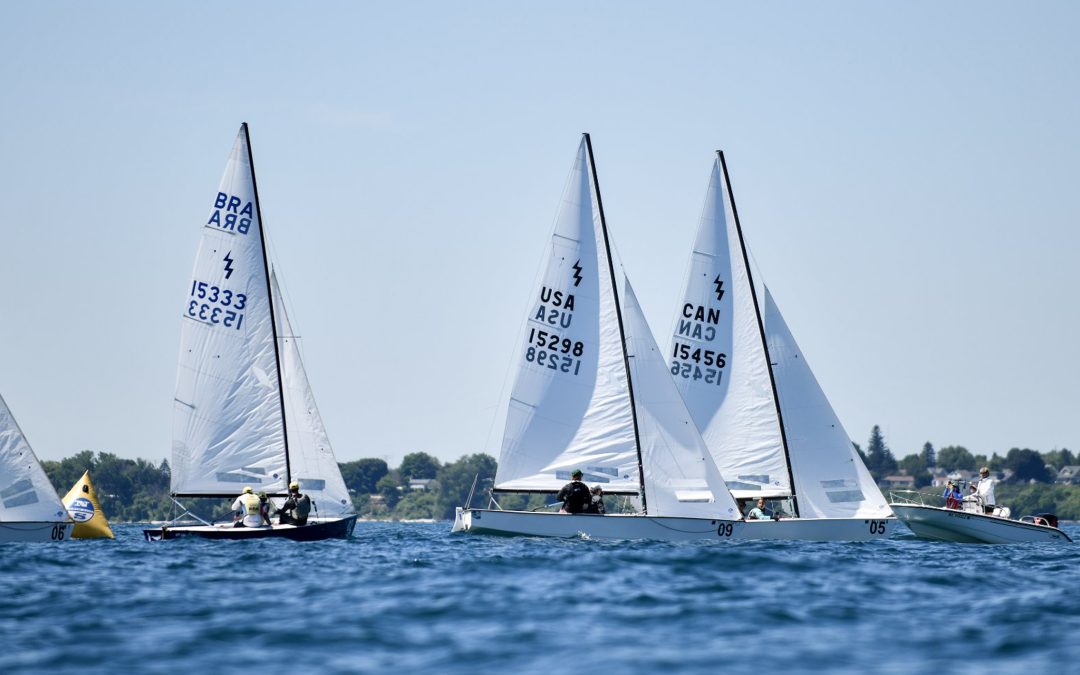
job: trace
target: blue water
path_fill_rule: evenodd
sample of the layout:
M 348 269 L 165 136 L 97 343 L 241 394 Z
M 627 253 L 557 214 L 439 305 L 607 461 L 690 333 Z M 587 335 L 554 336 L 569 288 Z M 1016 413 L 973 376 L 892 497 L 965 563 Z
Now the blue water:
M 0 670 L 6 672 L 158 672 L 162 673 L 293 672 L 585 673 L 742 672 L 750 674 L 785 671 L 932 673 L 1047 671 L 1068 668 L 1080 657 L 1080 544 L 992 546 L 924 542 L 907 536 L 863 544 L 753 542 L 684 544 L 527 539 L 448 534 L 449 524 L 359 523 L 351 540 L 301 544 L 285 541 L 210 542 L 193 539 L 147 544 L 136 526 L 119 526 L 117 540 L 0 546 Z M 1065 530 L 1080 541 L 1080 527 L 1066 525 Z

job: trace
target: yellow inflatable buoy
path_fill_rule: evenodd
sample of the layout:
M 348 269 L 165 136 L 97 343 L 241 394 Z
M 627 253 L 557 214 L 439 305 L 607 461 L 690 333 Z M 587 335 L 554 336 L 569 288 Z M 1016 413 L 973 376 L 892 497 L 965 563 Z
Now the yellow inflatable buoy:
M 83 539 L 102 538 L 115 538 L 113 533 L 99 503 L 88 470 L 71 489 L 63 499 L 64 506 L 75 523 L 70 537 Z

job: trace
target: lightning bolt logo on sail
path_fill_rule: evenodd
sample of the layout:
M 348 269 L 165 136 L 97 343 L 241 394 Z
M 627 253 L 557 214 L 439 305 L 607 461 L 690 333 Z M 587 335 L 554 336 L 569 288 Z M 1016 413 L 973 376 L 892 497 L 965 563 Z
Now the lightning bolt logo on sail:
M 229 279 L 234 270 L 232 266 L 234 261 L 231 257 L 231 251 L 229 251 L 224 257 L 223 259 L 225 263 L 224 272 L 225 270 L 225 278 Z

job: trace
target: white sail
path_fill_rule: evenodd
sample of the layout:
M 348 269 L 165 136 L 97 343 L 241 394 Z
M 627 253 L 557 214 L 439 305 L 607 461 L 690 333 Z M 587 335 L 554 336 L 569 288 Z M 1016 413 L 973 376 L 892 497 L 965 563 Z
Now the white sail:
M 765 328 L 785 426 L 795 481 L 800 516 L 804 518 L 882 518 L 892 515 L 887 502 L 866 468 L 793 338 L 770 292 L 765 288 L 764 315 Z
M 581 468 L 587 482 L 602 484 L 606 492 L 639 492 L 638 461 L 622 346 L 608 256 L 595 203 L 587 143 L 583 137 L 566 188 L 541 283 L 529 313 L 509 405 L 495 485 L 500 490 L 556 491 L 569 480 L 571 470 Z
M 269 492 L 285 492 L 286 466 L 280 391 L 261 227 L 246 124 L 236 139 L 219 188 L 214 194 L 183 305 L 180 351 L 174 406 L 172 491 L 184 495 L 234 495 L 246 485 Z
M 741 515 L 696 426 L 669 373 L 664 354 L 659 350 L 628 279 L 624 285 L 623 316 L 637 418 L 645 480 L 646 510 L 651 516 L 667 516 L 738 519 Z
M 0 522 L 61 522 L 69 520 L 66 509 L 44 471 L 2 396 L 0 396 Z
M 343 479 L 309 383 L 299 350 L 299 343 L 287 314 L 275 271 L 271 270 L 272 293 L 275 303 L 275 315 L 278 325 L 278 334 L 282 379 L 284 387 L 285 414 L 291 479 L 299 482 L 301 491 L 313 500 L 321 517 L 336 517 L 354 512 L 348 490 Z
M 735 496 L 779 496 L 791 494 L 790 479 L 778 414 L 751 284 L 720 158 L 714 164 L 687 276 L 686 291 L 679 305 L 671 347 L 667 353 L 670 371 L 720 471 Z

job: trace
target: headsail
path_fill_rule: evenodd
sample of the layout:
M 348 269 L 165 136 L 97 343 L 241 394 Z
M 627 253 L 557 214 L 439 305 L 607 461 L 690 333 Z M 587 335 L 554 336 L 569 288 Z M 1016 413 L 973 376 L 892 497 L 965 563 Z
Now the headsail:
M 858 454 L 790 332 L 773 298 L 766 287 L 764 303 L 764 319 L 767 338 L 786 428 L 801 516 L 823 518 L 857 517 L 882 518 L 891 514 L 886 501 Z
M 272 493 L 283 493 L 287 483 L 287 460 L 281 394 L 262 233 L 247 127 L 242 125 L 205 223 L 192 278 L 183 301 L 180 352 L 174 406 L 172 489 L 176 495 L 235 495 L 246 485 Z
M 271 270 L 272 293 L 275 303 L 275 317 L 277 321 L 284 394 L 291 477 L 299 482 L 301 492 L 311 497 L 322 517 L 336 517 L 354 512 L 349 494 L 338 465 L 312 392 L 300 354 L 298 341 L 288 317 L 278 283 L 276 271 Z
M 68 513 L 1 395 L 0 397 L 0 522 L 60 522 L 69 520 Z
M 623 316 L 638 420 L 649 515 L 734 519 L 738 519 L 741 515 L 681 397 L 669 373 L 664 356 L 652 335 L 630 283 L 627 279 L 624 285 Z
M 791 482 L 776 401 L 772 389 L 767 359 L 740 232 L 735 219 L 723 165 L 719 157 L 714 164 L 687 275 L 686 291 L 679 305 L 672 343 L 667 355 L 672 375 L 728 487 L 738 496 L 791 494 Z
M 587 141 L 583 138 L 567 183 L 540 286 L 530 308 L 507 415 L 495 486 L 503 490 L 557 491 L 567 481 L 573 468 L 581 468 L 587 482 L 602 484 L 606 492 L 638 493 L 640 488 L 637 450 L 613 282 L 593 191 Z

